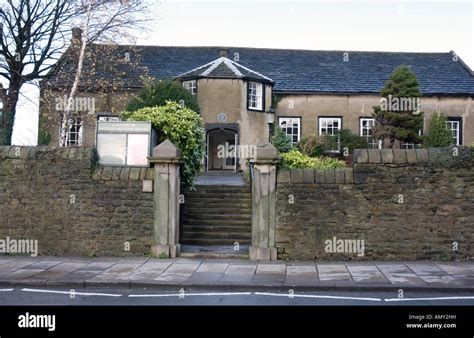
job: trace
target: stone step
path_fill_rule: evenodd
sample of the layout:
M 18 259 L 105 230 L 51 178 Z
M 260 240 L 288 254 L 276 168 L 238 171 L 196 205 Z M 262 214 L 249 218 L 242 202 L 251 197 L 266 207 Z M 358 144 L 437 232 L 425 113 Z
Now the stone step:
M 196 226 L 245 226 L 251 226 L 251 220 L 212 220 L 206 219 L 208 220 L 196 219 L 190 219 L 184 218 L 183 221 L 183 226 L 187 226 L 191 225 Z
M 249 247 L 246 245 L 239 245 L 239 247 L 232 245 L 208 245 L 204 246 L 188 245 L 182 245 L 181 250 L 180 257 L 193 258 L 210 258 L 233 259 L 248 259 Z
M 225 253 L 205 252 L 181 252 L 179 256 L 181 258 L 207 259 L 236 259 L 245 260 L 249 259 L 249 257 L 248 253 L 241 253 L 237 252 L 233 254 L 234 253 Z
M 187 192 L 185 196 L 184 211 L 181 233 L 181 243 L 191 245 L 232 245 L 236 242 L 242 245 L 246 245 L 250 244 L 251 236 L 251 222 L 252 202 L 250 186 L 247 185 L 243 187 L 221 186 L 198 186 L 196 191 Z
M 241 198 L 251 198 L 251 193 L 249 192 L 237 192 L 217 191 L 196 191 L 192 192 L 187 192 L 185 195 L 188 197 L 197 197 L 195 198 L 211 196 L 218 198 L 226 198 L 230 197 Z
M 205 245 L 203 246 L 210 245 L 235 245 L 233 244 L 238 241 L 239 245 L 250 245 L 250 239 L 237 241 L 232 239 L 213 239 L 205 238 L 207 239 L 201 238 L 187 238 L 183 237 L 181 243 L 187 245 Z
M 204 192 L 221 192 L 228 193 L 235 192 L 237 193 L 241 192 L 246 193 L 250 193 L 251 189 L 250 185 L 238 186 L 213 185 L 197 185 L 199 186 L 195 186 L 195 190 L 190 191 L 187 193 Z
M 183 225 L 182 230 L 183 233 L 194 232 L 205 232 L 228 233 L 246 233 L 251 234 L 251 225 L 245 226 L 233 226 L 221 225 L 217 226 L 201 225 Z
M 251 215 L 252 210 L 251 207 L 247 207 L 235 206 L 234 207 L 230 206 L 219 207 L 209 206 L 205 207 L 199 206 L 195 206 L 191 205 L 185 207 L 185 213 L 194 214 L 229 214 L 227 213 L 237 214 L 235 213 L 242 214 Z
M 227 232 L 207 232 L 199 231 L 195 232 L 187 231 L 183 233 L 183 239 L 195 239 L 199 238 L 210 239 L 231 239 L 235 241 L 239 242 L 239 240 L 249 240 L 251 239 L 251 235 L 250 233 L 240 232 L 231 233 Z
M 251 221 L 251 214 L 249 213 L 208 213 L 197 210 L 190 213 L 187 209 L 184 214 L 184 219 L 204 220 L 208 219 L 209 220 L 247 220 Z
M 184 202 L 186 204 L 210 204 L 208 203 L 217 204 L 227 205 L 230 204 L 251 204 L 251 199 L 249 198 L 225 198 L 205 197 L 199 198 L 189 197 L 185 197 Z
M 231 202 L 227 203 L 223 202 L 215 203 L 217 202 L 208 202 L 205 201 L 201 202 L 193 202 L 185 203 L 184 205 L 187 210 L 192 209 L 211 208 L 215 209 L 215 208 L 219 209 L 228 210 L 235 210 L 237 207 L 237 210 L 246 209 L 251 209 L 252 205 L 250 202 L 246 203 L 240 202 Z M 225 211 L 228 213 L 231 211 Z

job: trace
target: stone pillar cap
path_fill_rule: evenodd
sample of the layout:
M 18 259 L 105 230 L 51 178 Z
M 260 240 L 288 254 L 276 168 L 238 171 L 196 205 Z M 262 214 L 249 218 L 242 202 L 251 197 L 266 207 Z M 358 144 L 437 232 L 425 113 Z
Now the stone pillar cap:
M 278 150 L 267 140 L 263 140 L 265 141 L 260 141 L 257 145 L 256 158 L 253 162 L 268 161 L 275 161 L 279 159 L 279 158 Z
M 153 148 L 152 157 L 149 158 L 150 162 L 159 162 L 163 161 L 176 162 L 181 159 L 181 151 L 168 139 Z

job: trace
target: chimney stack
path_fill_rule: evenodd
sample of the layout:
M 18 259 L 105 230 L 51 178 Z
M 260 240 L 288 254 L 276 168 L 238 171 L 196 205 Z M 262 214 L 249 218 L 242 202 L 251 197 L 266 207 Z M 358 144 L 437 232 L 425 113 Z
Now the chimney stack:
M 80 45 L 82 38 L 82 33 L 83 35 L 82 29 L 78 27 L 74 27 L 73 29 L 72 27 L 72 38 L 71 43 L 74 45 Z
M 228 48 L 220 48 L 219 51 L 219 55 L 220 57 L 224 57 L 227 58 L 229 54 L 229 52 L 230 52 Z

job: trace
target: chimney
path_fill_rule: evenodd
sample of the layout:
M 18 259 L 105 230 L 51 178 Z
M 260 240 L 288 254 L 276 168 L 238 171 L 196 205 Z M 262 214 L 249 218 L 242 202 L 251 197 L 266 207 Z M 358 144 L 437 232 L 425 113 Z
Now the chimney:
M 72 38 L 71 43 L 74 45 L 80 45 L 82 38 L 82 29 L 78 27 L 74 27 L 73 29 L 72 27 Z
M 220 57 L 224 57 L 227 58 L 229 54 L 229 52 L 230 52 L 228 48 L 220 48 L 219 51 L 219 55 Z

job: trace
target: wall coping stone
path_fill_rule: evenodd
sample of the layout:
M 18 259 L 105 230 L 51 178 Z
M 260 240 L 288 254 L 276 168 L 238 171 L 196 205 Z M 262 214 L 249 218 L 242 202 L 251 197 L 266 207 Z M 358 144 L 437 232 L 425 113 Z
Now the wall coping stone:
M 353 162 L 356 163 L 368 163 L 369 159 L 369 157 L 367 149 L 355 149 L 354 151 Z
M 424 164 L 443 167 L 443 161 L 448 161 L 452 158 L 454 146 L 452 147 L 420 149 L 358 149 L 354 150 L 353 163 L 356 164 L 378 163 L 387 164 L 407 164 L 411 165 Z M 461 146 L 457 146 L 460 153 L 464 149 L 469 149 L 469 147 Z
M 391 164 L 394 162 L 394 158 L 392 149 L 382 149 L 380 150 L 381 156 L 381 162 L 385 164 Z
M 331 184 L 335 183 L 336 179 L 335 178 L 335 169 L 328 169 L 324 171 L 325 173 L 325 183 L 327 183 Z
M 410 164 L 416 164 L 418 163 L 417 158 L 416 151 L 413 149 L 408 149 L 410 150 L 406 150 L 407 158 L 407 162 Z
M 369 149 L 368 152 L 368 156 L 369 160 L 368 163 L 377 163 L 375 164 L 381 163 L 381 151 L 377 149 Z
M 87 159 L 92 160 L 95 156 L 96 148 L 88 147 L 76 147 L 72 148 L 43 146 L 0 146 L 0 159 L 33 159 L 45 157 L 61 159 L 78 160 L 85 160 Z
M 345 168 L 339 168 L 335 169 L 335 183 L 338 184 L 344 184 L 346 183 L 345 174 Z
M 103 166 L 98 166 L 92 174 L 92 179 L 97 180 L 132 180 L 136 181 L 143 180 L 154 180 L 154 168 L 139 167 Z
M 290 170 L 291 174 L 291 182 L 294 183 L 302 183 L 303 181 L 303 170 L 301 169 L 292 169 Z
M 291 179 L 290 170 L 278 170 L 277 177 L 277 182 L 283 183 L 287 183 L 291 181 Z
M 428 150 L 426 149 L 415 149 L 416 152 L 418 163 L 425 163 L 429 161 L 429 157 Z
M 313 169 L 303 169 L 303 182 L 306 183 L 314 183 L 315 179 L 315 170 Z

